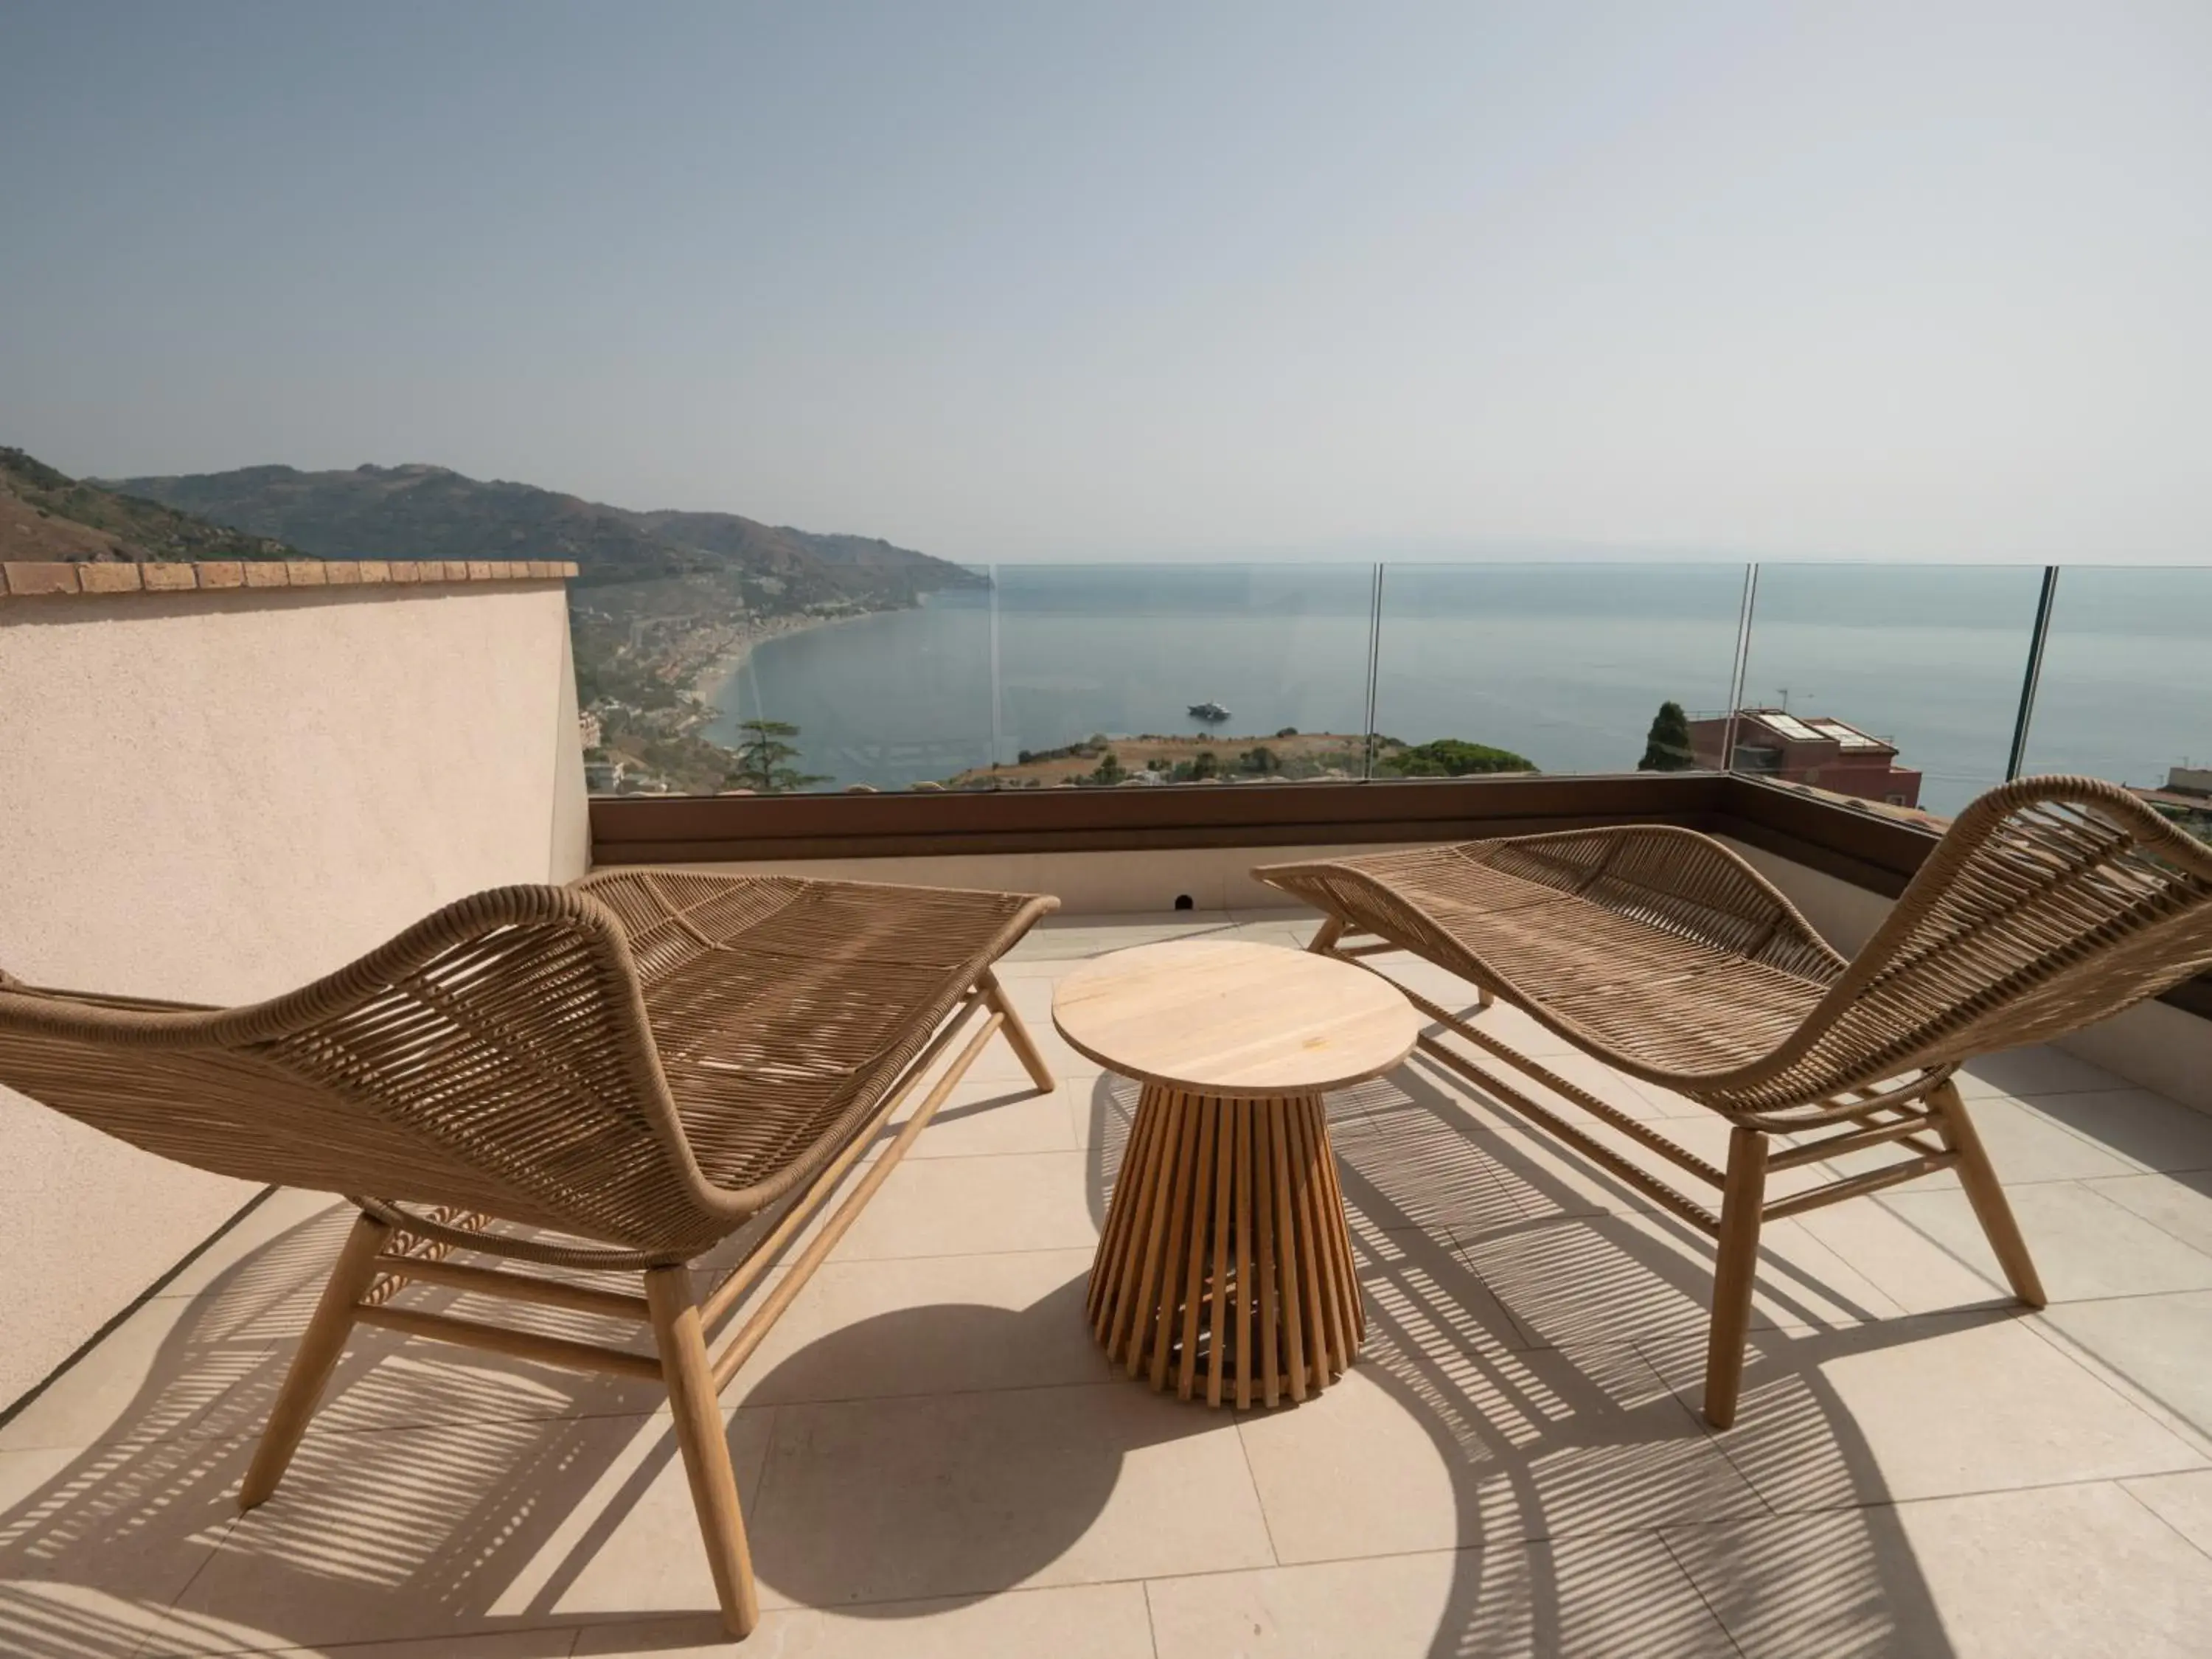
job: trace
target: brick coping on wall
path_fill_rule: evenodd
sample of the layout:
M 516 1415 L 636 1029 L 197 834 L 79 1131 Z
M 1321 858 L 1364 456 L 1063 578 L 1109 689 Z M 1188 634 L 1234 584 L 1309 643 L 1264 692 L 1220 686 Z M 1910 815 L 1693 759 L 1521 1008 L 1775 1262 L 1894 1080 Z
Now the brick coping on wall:
M 410 585 L 532 580 L 566 580 L 577 576 L 579 566 L 572 561 L 449 561 L 297 559 L 257 561 L 27 562 L 0 562 L 0 597 L 9 598 L 354 586 Z

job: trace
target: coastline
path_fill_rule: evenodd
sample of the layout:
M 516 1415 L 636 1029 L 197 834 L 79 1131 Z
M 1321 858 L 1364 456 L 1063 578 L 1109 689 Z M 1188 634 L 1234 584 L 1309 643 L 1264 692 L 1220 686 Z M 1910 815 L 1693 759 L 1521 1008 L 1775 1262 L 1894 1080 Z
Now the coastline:
M 754 650 L 767 641 L 888 613 L 871 611 L 836 617 L 803 615 L 774 617 L 739 626 L 736 638 L 707 663 L 694 678 L 688 690 L 692 697 L 714 708 L 718 715 L 732 712 L 724 708 L 720 696 L 749 660 Z

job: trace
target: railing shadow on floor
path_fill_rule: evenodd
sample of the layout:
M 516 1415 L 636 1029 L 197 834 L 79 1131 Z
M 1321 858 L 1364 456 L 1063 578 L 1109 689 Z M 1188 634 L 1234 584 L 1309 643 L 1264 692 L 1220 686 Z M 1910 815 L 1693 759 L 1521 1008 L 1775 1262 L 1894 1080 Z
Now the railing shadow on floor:
M 1778 1628 L 1826 1656 L 1950 1651 L 1877 1466 L 1820 1369 L 1839 1356 L 1924 1340 L 1926 1322 L 1863 1310 L 1765 1251 L 1760 1262 L 1762 1298 L 1795 1330 L 1754 1327 L 1738 1429 L 1717 1435 L 1695 1415 L 1711 1291 L 1711 1242 L 1663 1212 L 1614 1213 L 1482 1123 L 1419 1064 L 1330 1097 L 1330 1121 L 1370 1322 L 1358 1372 L 1391 1395 L 1427 1437 L 1452 1486 L 1459 1526 L 1452 1579 L 1429 1650 L 1431 1659 L 1570 1651 L 1679 1655 L 1716 1651 L 1711 1603 L 1736 1631 Z M 1109 1074 L 1093 1090 L 1089 1176 L 1095 1217 L 1103 1220 L 1139 1096 L 1135 1084 Z M 1778 1516 L 1744 1480 L 1730 1454 L 1756 1433 L 1758 1471 L 1789 1470 L 1791 1513 Z M 1642 1196 L 1595 1171 L 1588 1177 L 1622 1206 Z M 1948 1324 L 2013 1316 L 1991 1305 L 1958 1310 Z M 1329 1394 L 1292 1411 L 1329 1409 Z M 1682 1595 L 1685 1572 L 1703 1598 Z
M 280 1489 L 249 1516 L 234 1507 L 240 1480 L 353 1211 L 335 1198 L 328 1209 L 256 1248 L 195 1295 L 154 1298 L 133 1319 L 170 1324 L 143 1364 L 142 1382 L 88 1446 L 43 1448 L 36 1409 L 18 1418 L 0 1455 L 0 1653 L 25 1659 L 204 1651 L 510 1632 L 498 1651 L 521 1659 L 566 1653 L 580 1621 L 553 1610 L 576 1568 L 655 1480 L 682 1480 L 657 1385 L 572 1372 L 358 1328 Z M 635 1340 L 638 1327 L 501 1301 L 495 1318 L 580 1340 Z M 483 1315 L 467 1293 L 418 1285 L 403 1293 L 422 1309 Z M 595 1618 L 660 1615 L 651 1601 Z M 690 1639 L 707 1639 L 720 1625 L 708 1613 Z
M 1742 1415 L 1823 1514 L 1776 1516 L 1745 1484 L 1707 1515 L 1677 1500 L 1735 1480 L 1728 1437 L 1711 1435 L 1666 1382 L 1701 1353 L 1709 1280 L 1703 1240 L 1657 1215 L 1625 1224 L 1469 1115 L 1413 1066 L 1331 1100 L 1332 1119 L 1370 1324 L 1358 1372 L 1401 1407 L 1450 1482 L 1457 1534 L 1432 1656 L 1570 1650 L 1686 1655 L 1713 1635 L 1708 1615 L 1680 1590 L 1684 1568 L 1737 1620 L 1819 1632 L 1821 1652 L 1942 1651 L 1939 1627 L 1871 1458 L 1818 1369 L 1834 1355 L 1915 1340 L 1917 1321 L 1834 1318 L 1835 1292 L 1802 1295 L 1785 1263 L 1762 1262 L 1765 1293 L 1814 1334 L 1755 1330 Z M 133 1398 L 92 1446 L 0 1456 L 0 1651 L 32 1659 L 507 1633 L 520 1659 L 562 1653 L 577 1623 L 649 1620 L 641 1645 L 714 1641 L 712 1613 L 670 1612 L 653 1595 L 656 1554 L 689 1586 L 696 1545 L 680 1497 L 681 1530 L 630 1540 L 623 1528 L 656 1482 L 682 1483 L 655 1388 L 361 1332 L 276 1498 L 241 1522 L 232 1507 L 240 1477 L 349 1214 L 337 1206 L 256 1250 L 178 1307 Z M 1228 1416 L 1119 1382 L 1079 1411 L 1024 1419 L 1027 1448 L 1003 1443 L 1006 1395 L 978 1395 L 975 1465 L 991 1464 L 994 1510 L 965 1529 L 890 1524 L 878 1467 L 813 1489 L 804 1524 L 780 1527 L 776 1492 L 754 1500 L 763 1585 L 805 1604 L 892 1619 L 917 1612 L 904 1595 L 975 1601 L 1033 1580 L 1103 1513 L 1133 1453 L 1223 1425 Z M 915 1342 L 1025 1345 L 1081 1318 L 1079 1278 L 1023 1310 L 936 1304 L 840 1328 L 783 1362 L 815 1375 Z M 1089 1199 L 1102 1218 L 1135 1103 L 1135 1086 L 1109 1075 L 1091 1090 Z M 766 1433 L 738 1425 L 741 1481 L 767 1462 Z M 532 1310 L 549 1333 L 604 1338 L 586 1316 Z M 808 1555 L 802 1540 L 836 1536 L 850 1548 Z M 422 1286 L 425 1307 L 465 1299 Z M 588 1579 L 588 1612 L 563 1604 Z M 1332 1394 L 1283 1415 L 1330 1411 Z M 616 1541 L 620 1572 L 599 1559 Z

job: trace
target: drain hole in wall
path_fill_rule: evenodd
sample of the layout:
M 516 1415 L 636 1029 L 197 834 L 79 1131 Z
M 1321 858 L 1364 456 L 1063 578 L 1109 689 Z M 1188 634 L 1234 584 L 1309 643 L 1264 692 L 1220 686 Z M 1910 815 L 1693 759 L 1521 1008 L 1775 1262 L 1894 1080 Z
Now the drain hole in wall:
M 1191 896 L 1185 894 L 1180 894 L 1174 899 L 1173 908 L 1177 911 L 1188 911 L 1194 909 L 1194 902 Z

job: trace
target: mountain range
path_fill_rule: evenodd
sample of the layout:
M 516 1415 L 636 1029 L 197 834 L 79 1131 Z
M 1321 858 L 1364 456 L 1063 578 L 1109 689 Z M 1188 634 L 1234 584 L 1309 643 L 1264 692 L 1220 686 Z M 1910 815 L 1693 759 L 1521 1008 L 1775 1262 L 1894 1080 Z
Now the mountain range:
M 261 559 L 307 556 L 300 549 L 263 535 L 236 530 L 143 496 L 125 494 L 64 474 L 19 449 L 0 447 L 0 559 L 39 562 Z
M 893 603 L 933 589 L 978 585 L 985 580 L 960 566 L 883 540 L 767 525 L 732 513 L 629 510 L 516 482 L 481 480 L 434 465 L 318 471 L 270 465 L 222 472 L 95 481 L 109 489 L 332 558 L 574 559 L 580 565 L 580 587 L 720 574 L 773 581 L 790 605 L 851 599 Z

